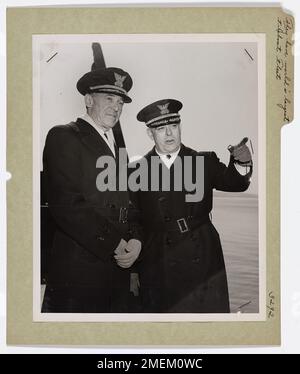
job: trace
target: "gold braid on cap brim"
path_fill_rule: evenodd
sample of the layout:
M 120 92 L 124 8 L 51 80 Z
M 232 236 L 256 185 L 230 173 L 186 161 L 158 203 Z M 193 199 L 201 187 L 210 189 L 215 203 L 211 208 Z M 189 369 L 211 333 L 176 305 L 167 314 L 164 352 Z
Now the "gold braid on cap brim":
M 180 123 L 180 117 L 181 116 L 177 115 L 174 117 L 165 118 L 165 119 L 152 122 L 149 124 L 145 124 L 148 126 L 146 127 L 155 128 L 161 126 L 163 126 L 169 124 L 175 124 Z

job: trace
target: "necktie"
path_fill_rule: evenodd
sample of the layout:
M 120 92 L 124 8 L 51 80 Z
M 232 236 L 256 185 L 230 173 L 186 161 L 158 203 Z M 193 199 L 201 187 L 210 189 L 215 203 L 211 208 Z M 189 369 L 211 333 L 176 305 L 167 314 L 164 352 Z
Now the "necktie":
M 168 154 L 166 155 L 167 159 L 170 159 L 172 157 L 170 156 L 172 155 Z
M 111 150 L 114 150 L 115 151 L 114 155 L 116 155 L 116 146 L 113 140 L 113 139 L 110 138 L 106 132 L 104 132 L 104 135 L 108 141 L 108 143 L 110 146 Z

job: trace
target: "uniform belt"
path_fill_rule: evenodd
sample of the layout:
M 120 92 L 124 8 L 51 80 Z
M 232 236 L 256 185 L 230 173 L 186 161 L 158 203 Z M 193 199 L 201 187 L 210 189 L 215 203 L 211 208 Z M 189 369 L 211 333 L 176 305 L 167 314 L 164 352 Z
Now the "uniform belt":
M 192 231 L 196 228 L 200 227 L 201 225 L 206 223 L 210 221 L 209 216 L 205 216 L 200 218 L 191 216 L 185 216 L 187 217 L 174 218 L 169 221 L 165 222 L 161 222 L 154 224 L 154 230 L 157 231 L 172 232 L 182 234 Z

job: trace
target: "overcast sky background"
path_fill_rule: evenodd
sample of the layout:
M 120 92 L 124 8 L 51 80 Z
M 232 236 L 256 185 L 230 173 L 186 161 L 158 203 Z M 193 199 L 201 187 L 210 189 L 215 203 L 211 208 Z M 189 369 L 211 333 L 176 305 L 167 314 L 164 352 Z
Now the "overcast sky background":
M 180 42 L 174 37 L 172 42 L 127 42 L 104 42 L 101 36 L 94 35 L 89 41 L 73 38 L 72 42 L 64 40 L 62 36 L 56 36 L 54 42 L 41 43 L 37 55 L 39 59 L 40 95 L 39 107 L 41 150 L 42 151 L 47 133 L 51 127 L 60 124 L 65 124 L 82 115 L 85 111 L 83 96 L 76 90 L 76 83 L 81 76 L 91 69 L 93 58 L 91 42 L 100 42 L 103 49 L 106 65 L 120 67 L 131 74 L 134 84 L 129 93 L 133 100 L 132 104 L 125 104 L 121 118 L 121 123 L 130 158 L 143 155 L 154 145 L 147 135 L 145 126 L 136 120 L 136 115 L 140 109 L 154 101 L 165 98 L 174 98 L 182 101 L 184 107 L 181 111 L 182 125 L 182 139 L 184 144 L 200 151 L 215 151 L 220 159 L 227 164 L 229 158 L 228 145 L 238 143 L 245 135 L 251 139 L 254 151 L 254 165 L 257 165 L 258 149 L 258 87 L 257 44 L 253 42 Z M 258 194 L 258 171 L 255 167 L 252 182 L 248 192 Z M 46 61 L 57 52 L 51 60 Z M 246 53 L 245 48 L 253 59 Z

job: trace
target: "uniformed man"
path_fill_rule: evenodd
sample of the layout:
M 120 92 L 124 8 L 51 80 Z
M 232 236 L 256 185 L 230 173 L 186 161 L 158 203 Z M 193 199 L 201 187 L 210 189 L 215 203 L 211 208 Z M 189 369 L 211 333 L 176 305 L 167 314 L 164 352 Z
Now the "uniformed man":
M 56 229 L 49 264 L 47 284 L 42 312 L 67 312 L 71 313 L 84 312 L 127 312 L 129 307 L 130 274 L 128 269 L 138 257 L 141 247 L 135 228 L 128 224 L 129 205 L 128 192 L 110 191 L 100 192 L 96 185 L 97 176 L 103 170 L 96 167 L 97 160 L 103 156 L 111 156 L 118 160 L 118 147 L 112 130 L 119 120 L 124 104 L 132 101 L 128 94 L 132 86 L 132 77 L 120 68 L 112 67 L 108 68 L 97 68 L 83 75 L 77 83 L 77 89 L 83 97 L 87 111 L 83 116 L 68 124 L 54 127 L 48 132 L 43 157 L 43 164 L 48 193 L 49 208 L 56 225 Z M 122 255 L 117 264 L 115 256 Z
M 155 144 L 154 148 L 145 156 L 148 166 L 148 188 L 132 193 L 134 201 L 142 214 L 142 222 L 145 233 L 143 248 L 139 261 L 141 293 L 143 304 L 143 312 L 156 313 L 229 313 L 229 300 L 226 273 L 219 235 L 210 219 L 214 189 L 225 191 L 244 191 L 249 187 L 252 170 L 252 159 L 245 140 L 231 150 L 230 160 L 227 167 L 221 163 L 214 152 L 198 152 L 181 144 L 181 120 L 179 112 L 183 103 L 172 99 L 165 99 L 154 102 L 142 109 L 136 118 L 147 125 L 148 134 Z M 156 178 L 157 172 L 153 167 L 159 168 L 159 188 L 154 192 L 151 179 Z M 195 181 L 203 186 L 195 186 L 195 192 L 188 188 L 187 179 Z M 196 191 L 199 187 L 198 200 L 192 198 Z M 240 165 L 243 170 L 240 174 L 235 165 Z M 163 180 L 167 175 L 170 179 L 168 183 Z M 158 164 L 153 160 L 158 158 L 162 161 Z M 178 167 L 183 169 L 178 174 Z M 163 187 L 170 185 L 169 189 Z

